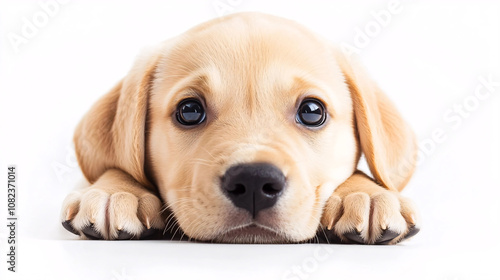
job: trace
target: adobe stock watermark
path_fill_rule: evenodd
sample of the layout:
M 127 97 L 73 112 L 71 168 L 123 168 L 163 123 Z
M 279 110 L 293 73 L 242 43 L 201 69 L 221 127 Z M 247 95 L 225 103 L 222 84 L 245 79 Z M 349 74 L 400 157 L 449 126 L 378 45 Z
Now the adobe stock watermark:
M 74 148 L 69 144 L 66 148 L 66 155 L 63 162 L 59 161 L 54 161 L 51 163 L 51 167 L 55 174 L 58 179 L 59 183 L 63 183 L 71 176 L 76 175 L 79 170 L 78 167 L 78 163 L 75 152 Z
M 438 145 L 443 143 L 447 140 L 450 130 L 458 130 L 463 124 L 466 119 L 470 117 L 472 113 L 478 110 L 481 104 L 491 98 L 493 94 L 498 94 L 500 91 L 500 80 L 494 80 L 493 74 L 490 73 L 487 77 L 483 76 L 477 76 L 478 83 L 473 92 L 468 95 L 459 103 L 455 103 L 448 109 L 444 112 L 442 117 L 444 122 L 448 128 L 444 127 L 439 127 L 434 129 L 429 137 L 420 141 L 417 159 L 417 165 L 419 165 L 429 156 L 433 153 Z
M 219 17 L 235 12 L 238 7 L 242 5 L 243 1 L 244 0 L 216 0 L 212 2 L 212 5 L 215 11 L 218 16 Z
M 327 260 L 332 254 L 334 250 L 327 245 L 321 245 L 316 247 L 312 255 L 312 256 L 306 258 L 298 265 L 292 267 L 284 273 L 281 279 L 286 280 L 300 280 L 309 279 L 310 275 L 317 271 L 321 263 Z
M 113 280 L 133 280 L 137 279 L 133 277 L 128 274 L 125 268 L 122 267 L 120 272 L 116 271 L 117 270 L 112 270 L 112 275 L 114 276 L 110 279 Z
M 435 152 L 438 146 L 446 142 L 451 132 L 457 130 L 463 125 L 464 121 L 472 115 L 472 113 L 478 110 L 481 104 L 485 102 L 495 94 L 500 94 L 500 80 L 494 80 L 493 74 L 489 74 L 487 77 L 483 76 L 477 76 L 478 83 L 474 89 L 474 91 L 468 95 L 460 102 L 452 104 L 442 115 L 442 119 L 445 125 L 436 128 L 431 132 L 430 136 L 419 141 L 416 158 L 407 158 L 401 162 L 397 173 L 402 177 L 400 179 L 404 180 L 404 177 L 413 167 L 412 163 L 416 160 L 416 167 L 421 166 L 425 161 L 429 157 Z
M 20 28 L 16 31 L 12 31 L 7 34 L 8 41 L 10 42 L 11 46 L 16 54 L 19 53 L 21 47 L 29 43 L 31 39 L 35 38 L 41 31 L 44 28 L 49 24 L 51 18 L 56 17 L 59 13 L 62 6 L 70 2 L 69 0 L 47 0 L 38 2 L 39 10 L 35 11 L 32 15 L 27 17 L 23 16 L 21 19 L 21 23 Z
M 343 42 L 340 44 L 340 48 L 347 57 L 350 57 L 353 53 L 358 54 L 371 43 L 373 39 L 381 34 L 382 30 L 386 27 L 391 23 L 394 16 L 402 12 L 403 8 L 399 0 L 393 0 L 388 3 L 386 8 L 378 11 L 371 11 L 370 14 L 372 19 L 365 23 L 362 28 L 358 27 L 355 28 L 355 33 L 353 38 L 352 43 Z

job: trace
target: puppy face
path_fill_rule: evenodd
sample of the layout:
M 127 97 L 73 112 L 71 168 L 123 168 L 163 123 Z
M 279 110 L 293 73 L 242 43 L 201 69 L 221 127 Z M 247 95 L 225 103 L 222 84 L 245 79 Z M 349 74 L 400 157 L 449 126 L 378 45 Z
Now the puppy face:
M 83 174 L 90 183 L 95 183 L 112 168 L 127 174 L 136 188 L 140 185 L 152 191 L 157 189 L 185 233 L 194 239 L 224 242 L 292 242 L 306 240 L 314 236 L 326 201 L 337 186 L 351 176 L 361 152 L 365 155 L 373 180 L 382 187 L 395 192 L 405 187 L 414 169 L 417 149 L 414 134 L 387 97 L 358 63 L 295 23 L 275 17 L 247 12 L 215 20 L 201 25 L 161 45 L 158 49 L 139 58 L 126 76 L 94 105 L 76 128 L 74 138 L 76 155 Z M 130 184 L 116 177 L 106 184 Z
M 147 160 L 155 183 L 162 197 L 173 213 L 183 231 L 191 238 L 224 242 L 289 242 L 306 240 L 316 233 L 324 204 L 335 188 L 352 174 L 359 156 L 353 118 L 353 106 L 349 89 L 328 45 L 318 38 L 294 23 L 272 17 L 238 16 L 213 21 L 195 28 L 165 44 L 160 51 L 151 84 L 149 95 L 147 146 Z

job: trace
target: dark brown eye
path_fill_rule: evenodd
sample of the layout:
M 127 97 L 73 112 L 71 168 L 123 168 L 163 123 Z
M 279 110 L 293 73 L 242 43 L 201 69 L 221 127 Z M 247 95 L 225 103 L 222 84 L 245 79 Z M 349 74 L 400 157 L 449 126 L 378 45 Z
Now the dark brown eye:
M 301 104 L 297 112 L 296 121 L 306 126 L 316 127 L 321 125 L 325 123 L 326 117 L 326 111 L 323 104 L 319 100 L 315 99 L 305 99 Z
M 177 107 L 176 116 L 177 120 L 180 124 L 188 126 L 201 124 L 205 120 L 206 116 L 204 108 L 202 104 L 198 100 L 194 99 L 188 99 L 180 102 Z

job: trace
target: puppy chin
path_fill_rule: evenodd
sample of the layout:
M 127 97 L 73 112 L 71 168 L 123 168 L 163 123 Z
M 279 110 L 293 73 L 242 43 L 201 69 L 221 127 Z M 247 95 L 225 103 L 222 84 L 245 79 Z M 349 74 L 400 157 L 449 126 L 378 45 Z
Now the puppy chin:
M 249 215 L 240 213 L 239 219 L 230 219 L 230 223 L 227 224 L 215 234 L 212 235 L 212 237 L 208 237 L 206 241 L 221 243 L 263 244 L 283 244 L 303 242 L 311 239 L 315 236 L 316 232 L 308 233 L 301 231 L 296 228 L 292 230 L 287 229 L 282 227 L 282 223 L 273 215 L 259 215 L 256 219 L 252 219 Z M 273 211 L 268 211 L 272 213 Z
M 246 226 L 234 228 L 220 235 L 212 241 L 220 243 L 231 243 L 254 244 L 264 244 L 275 243 L 281 244 L 294 242 L 286 237 L 274 231 L 255 224 L 251 224 Z
M 224 243 L 289 243 L 286 237 L 280 235 L 275 232 L 262 227 L 258 226 L 254 224 L 249 225 L 235 228 L 217 236 L 214 240 L 215 242 Z

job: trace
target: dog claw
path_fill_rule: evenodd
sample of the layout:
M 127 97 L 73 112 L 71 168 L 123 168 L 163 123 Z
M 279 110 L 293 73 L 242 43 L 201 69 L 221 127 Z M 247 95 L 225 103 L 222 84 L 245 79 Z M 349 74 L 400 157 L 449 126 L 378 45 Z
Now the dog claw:
M 418 233 L 419 233 L 420 230 L 421 229 L 415 226 L 413 226 L 411 227 L 410 228 L 408 232 L 404 237 L 404 239 L 406 239 L 410 238 L 414 236 Z
M 321 244 L 341 244 L 342 242 L 340 238 L 331 230 L 326 230 L 322 231 L 318 231 L 315 237 L 305 242 L 314 243 L 318 242 Z
M 76 235 L 79 235 L 78 231 L 75 230 L 71 224 L 71 221 L 69 220 L 65 220 L 67 221 L 62 222 L 62 226 L 67 230 L 72 233 Z
M 397 237 L 400 235 L 398 233 L 388 229 L 387 229 L 383 231 L 382 234 L 375 244 L 380 245 L 386 245 L 388 244 Z
M 157 233 L 161 231 L 159 230 L 154 228 L 150 228 L 143 231 L 139 239 L 143 240 L 146 239 L 154 238 Z M 129 240 L 134 239 L 135 235 L 132 234 L 124 230 L 120 230 L 116 239 L 119 240 Z
M 356 231 L 352 231 L 352 232 L 345 233 L 344 236 L 346 238 L 350 241 L 357 244 L 364 244 L 365 242 L 360 232 Z
M 161 230 L 153 228 L 150 228 L 143 231 L 140 237 L 140 239 L 149 239 L 154 238 L 156 234 L 157 234 L 162 231 Z
M 134 235 L 124 230 L 119 230 L 118 233 L 118 235 L 116 239 L 119 240 L 128 240 L 133 239 Z
M 88 238 L 93 240 L 97 240 L 104 239 L 102 235 L 95 229 L 93 224 L 90 224 L 82 229 L 83 234 Z

